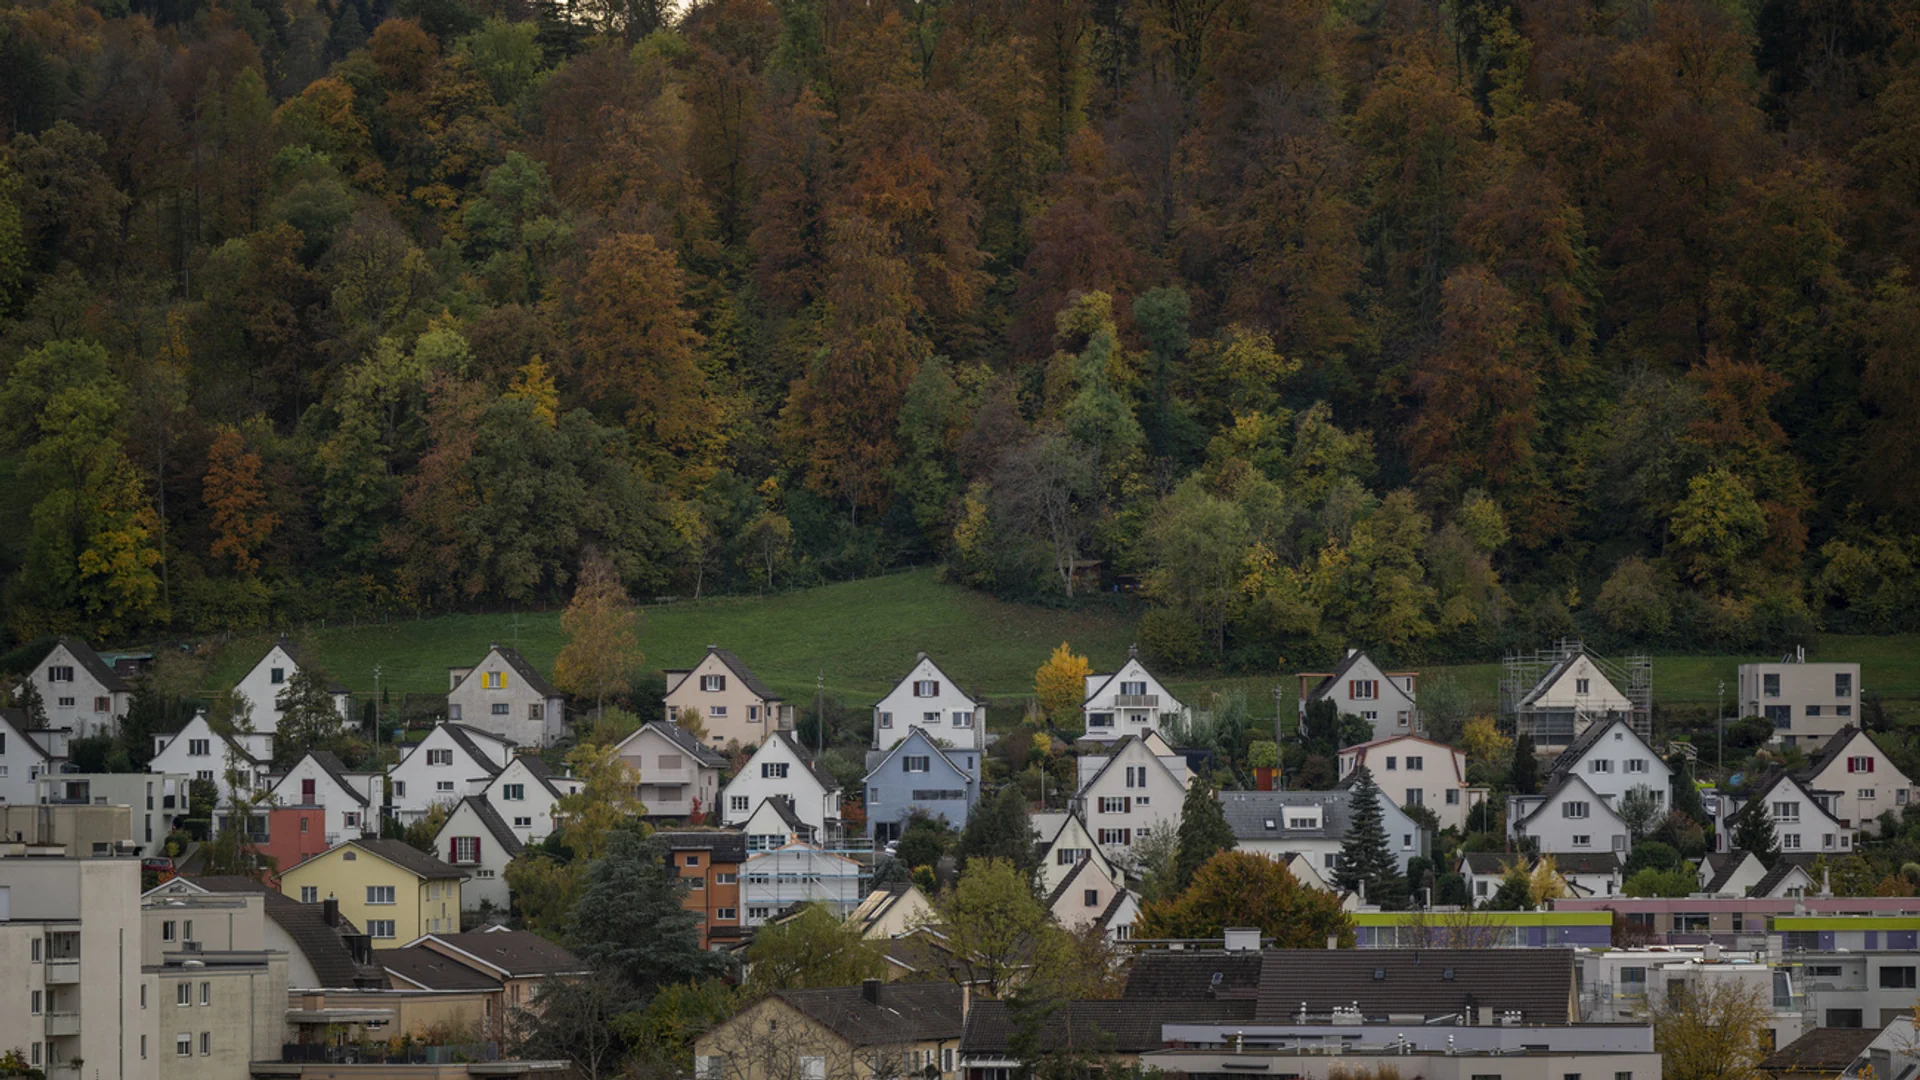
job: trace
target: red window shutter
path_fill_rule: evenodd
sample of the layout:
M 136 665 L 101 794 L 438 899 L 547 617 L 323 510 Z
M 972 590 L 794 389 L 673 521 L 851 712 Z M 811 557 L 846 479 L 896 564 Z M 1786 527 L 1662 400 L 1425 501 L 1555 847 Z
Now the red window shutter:
M 1875 772 L 1876 763 L 1875 759 L 1869 757 L 1865 760 L 1867 766 L 1866 771 L 1870 773 Z
M 1349 680 L 1348 693 L 1349 698 L 1357 697 L 1358 693 L 1358 680 Z
M 1855 759 L 1849 758 L 1848 765 L 1848 772 L 1853 773 L 1857 771 Z
M 940 692 L 940 683 L 936 680 L 929 683 L 931 692 L 929 696 L 939 696 Z

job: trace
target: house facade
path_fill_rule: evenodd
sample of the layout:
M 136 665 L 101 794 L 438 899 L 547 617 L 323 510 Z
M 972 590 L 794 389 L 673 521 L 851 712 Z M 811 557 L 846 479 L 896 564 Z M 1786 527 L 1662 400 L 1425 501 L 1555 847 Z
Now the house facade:
M 734 826 L 745 822 L 766 798 L 779 796 L 788 798 L 801 822 L 823 834 L 831 825 L 837 829 L 840 816 L 840 787 L 833 777 L 815 764 L 790 731 L 778 731 L 761 746 L 721 793 L 721 823 Z
M 27 733 L 27 718 L 24 710 L 0 709 L 0 803 L 30 803 L 39 801 L 38 792 L 40 778 L 54 770 L 54 760 L 35 738 Z
M 870 753 L 870 770 L 864 780 L 868 835 L 879 843 L 899 839 L 913 813 L 920 812 L 946 821 L 956 829 L 963 828 L 980 794 L 980 750 L 969 748 L 943 749 L 931 734 L 916 726 L 889 749 Z
M 1083 714 L 1086 739 L 1110 742 L 1129 736 L 1139 737 L 1161 731 L 1163 721 L 1173 718 L 1185 723 L 1189 716 L 1188 707 L 1172 695 L 1138 658 L 1136 649 L 1130 647 L 1128 659 L 1116 672 L 1086 675 Z
M 1189 776 L 1183 757 L 1156 754 L 1155 746 L 1165 747 L 1156 734 L 1145 739 L 1124 735 L 1106 755 L 1080 758 L 1082 781 L 1072 806 L 1093 832 L 1095 841 L 1110 857 L 1126 859 L 1133 845 L 1151 836 L 1157 830 L 1178 830 Z
M 1488 789 L 1467 783 L 1466 754 L 1449 746 L 1414 735 L 1396 735 L 1349 747 L 1339 752 L 1338 771 L 1343 781 L 1363 765 L 1369 770 L 1383 793 L 1399 807 L 1422 806 L 1433 812 L 1441 828 L 1454 827 L 1464 832 L 1469 812 L 1488 798 Z
M 511 746 L 493 735 L 463 726 L 449 723 L 437 725 L 396 764 L 389 769 L 390 798 L 394 814 L 403 824 L 421 819 L 435 804 L 451 805 L 467 795 L 484 792 L 488 784 L 501 772 L 513 754 Z
M 319 811 L 323 822 L 325 848 L 378 830 L 380 804 L 385 790 L 381 773 L 349 773 L 335 754 L 325 751 L 309 751 L 273 787 L 272 800 L 277 807 L 312 809 Z
M 1803 649 L 1778 662 L 1741 664 L 1737 671 L 1738 715 L 1764 717 L 1774 726 L 1774 739 L 1788 746 L 1815 747 L 1831 739 L 1842 727 L 1858 724 L 1861 687 L 1860 664 L 1849 662 L 1806 662 Z
M 1558 649 L 1558 657 L 1514 705 L 1515 734 L 1529 734 L 1538 748 L 1568 747 L 1594 723 L 1616 716 L 1625 717 L 1643 735 L 1650 732 L 1650 718 L 1645 706 L 1631 697 L 1624 688 L 1580 642 L 1564 642 Z
M 985 703 L 967 693 L 924 652 L 919 653 L 914 666 L 874 708 L 873 749 L 886 752 L 908 737 L 908 733 L 916 727 L 953 748 L 977 750 L 983 746 L 986 722 Z
M 677 725 L 650 721 L 616 746 L 616 755 L 635 774 L 637 795 L 651 818 L 690 818 L 693 814 L 716 815 L 721 775 L 728 765 L 726 758 Z
M 697 916 L 702 949 L 736 942 L 747 936 L 743 921 L 740 875 L 747 857 L 746 836 L 740 831 L 725 829 L 705 828 L 656 831 L 655 837 L 665 849 L 672 872 L 687 886 L 682 892 L 682 906 Z
M 1759 786 L 1752 798 L 1741 804 L 1740 811 L 1757 801 L 1772 821 L 1779 852 L 1789 857 L 1803 853 L 1852 853 L 1855 830 L 1824 809 L 1823 802 L 1791 774 L 1777 773 Z
M 516 837 L 527 843 L 542 843 L 555 829 L 560 817 L 560 800 L 579 791 L 583 782 L 570 776 L 555 776 L 541 758 L 528 754 L 519 754 L 510 758 L 500 772 L 490 779 L 482 790 L 482 795 L 506 823 Z
M 1822 808 L 1848 826 L 1878 835 L 1881 815 L 1891 812 L 1898 819 L 1914 799 L 1914 784 L 1866 733 L 1850 725 L 1838 730 L 1799 773 L 1802 784 L 1822 804 Z
M 1341 715 L 1358 716 L 1372 727 L 1371 741 L 1379 741 L 1400 735 L 1420 735 L 1424 730 L 1416 698 L 1417 672 L 1386 672 L 1363 650 L 1350 648 L 1334 672 L 1298 673 L 1298 707 L 1303 719 L 1308 706 L 1321 700 L 1333 700 Z
M 744 926 L 753 927 L 768 922 L 789 906 L 802 903 L 822 903 L 833 916 L 844 921 L 865 897 L 861 887 L 861 867 L 855 861 L 823 851 L 809 844 L 796 842 L 771 851 L 749 852 L 741 870 L 741 899 Z
M 1124 879 L 1110 878 L 1093 859 L 1080 861 L 1047 897 L 1046 904 L 1057 923 L 1069 932 L 1078 933 L 1094 928 L 1110 941 L 1124 941 L 1131 937 L 1132 925 L 1140 910 L 1138 897 L 1125 887 Z
M 293 676 L 307 666 L 308 662 L 299 649 L 289 638 L 281 636 L 233 688 L 234 694 L 249 704 L 251 727 L 254 732 L 270 736 L 277 733 L 282 714 L 278 701 Z M 329 679 L 325 685 L 343 722 L 349 726 L 358 726 L 350 707 L 350 693 L 344 685 Z
M 1063 812 L 1043 812 L 1030 815 L 1030 821 L 1034 829 L 1040 865 L 1037 873 L 1038 887 L 1043 895 L 1051 895 L 1080 862 L 1090 860 L 1100 863 L 1100 872 L 1110 880 L 1119 880 L 1123 875 L 1102 846 L 1097 843 L 1093 832 L 1082 815 L 1076 809 Z
M 667 721 L 685 726 L 686 713 L 697 713 L 707 745 L 718 748 L 736 744 L 745 748 L 763 744 L 773 732 L 792 728 L 792 709 L 731 652 L 710 645 L 705 656 L 693 668 L 666 670 L 667 691 L 664 699 Z
M 235 739 L 215 732 L 205 714 L 201 712 L 177 733 L 155 735 L 155 755 L 149 764 L 149 772 L 160 774 L 185 774 L 191 779 L 212 782 L 218 792 L 218 807 L 224 808 L 232 805 L 236 789 L 230 779 L 237 781 L 240 796 L 245 798 L 266 784 L 268 775 L 266 753 L 258 756 Z M 268 736 L 252 735 L 243 738 L 260 741 Z
M 515 650 L 493 644 L 481 662 L 475 666 L 450 668 L 446 719 L 482 730 L 520 746 L 545 748 L 558 739 L 566 729 L 564 699 L 539 671 Z
M 1540 795 L 1509 795 L 1508 800 L 1508 835 L 1515 840 L 1534 840 L 1542 854 L 1612 851 L 1624 858 L 1631 848 L 1630 830 L 1609 801 L 1593 789 L 1582 774 L 1567 772 Z
M 1351 824 L 1354 794 L 1345 788 L 1329 791 L 1230 791 L 1217 794 L 1225 817 L 1235 836 L 1237 849 L 1289 862 L 1302 855 L 1330 882 L 1339 869 L 1339 856 Z M 1404 874 L 1412 857 L 1428 855 L 1432 837 L 1389 799 L 1381 799 L 1383 826 L 1399 872 Z
M 470 874 L 397 839 L 367 838 L 349 840 L 283 873 L 282 892 L 305 903 L 320 903 L 331 897 L 337 901 L 340 914 L 361 927 L 370 937 L 375 949 L 396 948 L 427 933 L 459 931 L 462 883 Z
M 131 688 L 121 676 L 84 641 L 62 636 L 27 676 L 41 698 L 49 729 L 66 729 L 73 739 L 117 734 L 131 698 Z
M 1565 775 L 1578 774 L 1592 790 L 1617 810 L 1627 794 L 1636 788 L 1646 787 L 1665 816 L 1668 807 L 1672 770 L 1625 717 L 1616 715 L 1593 723 L 1550 765 L 1543 782 L 1550 787 Z
M 885 1080 L 910 1076 L 926 1080 L 960 1080 L 958 1052 L 966 1020 L 966 993 L 952 982 L 896 983 L 868 980 L 859 986 L 779 991 L 756 1002 L 699 1037 L 695 1045 L 693 1080 Z
M 471 875 L 460 890 L 461 910 L 479 910 L 486 906 L 503 915 L 509 910 L 511 899 L 505 875 L 508 864 L 522 853 L 524 846 L 507 823 L 484 797 L 468 796 L 460 800 L 436 834 L 434 844 L 436 852 L 450 865 Z

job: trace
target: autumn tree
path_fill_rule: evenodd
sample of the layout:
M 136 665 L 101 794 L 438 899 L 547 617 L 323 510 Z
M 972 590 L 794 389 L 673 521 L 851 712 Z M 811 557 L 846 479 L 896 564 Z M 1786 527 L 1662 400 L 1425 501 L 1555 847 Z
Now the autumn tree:
M 1174 896 L 1145 906 L 1134 929 L 1135 937 L 1170 939 L 1214 939 L 1229 927 L 1256 927 L 1278 948 L 1324 948 L 1329 939 L 1346 949 L 1354 946 L 1353 920 L 1341 908 L 1337 894 L 1300 884 L 1282 863 L 1258 854 L 1225 849 L 1211 857 L 1195 872 L 1191 884 Z
M 1043 713 L 1056 724 L 1064 722 L 1079 710 L 1087 695 L 1086 678 L 1092 673 L 1087 658 L 1072 652 L 1069 643 L 1062 642 L 1035 674 L 1035 697 Z
M 231 426 L 221 429 L 208 449 L 207 469 L 203 482 L 203 498 L 210 514 L 214 539 L 208 552 L 216 558 L 231 558 L 235 569 L 243 575 L 251 575 L 261 565 L 256 554 L 279 524 L 278 515 L 269 510 L 261 474 L 261 457 L 248 449 L 239 431 Z
M 562 626 L 569 638 L 555 662 L 555 683 L 566 692 L 594 699 L 596 712 L 604 708 L 606 697 L 626 692 L 634 668 L 643 659 L 638 647 L 638 615 L 612 562 L 604 557 L 593 557 L 582 567 L 572 600 L 562 615 Z
M 1770 1051 L 1770 1006 L 1760 992 L 1749 985 L 1725 980 L 1700 980 L 1657 997 L 1653 1002 L 1654 1048 L 1662 1055 L 1663 1075 L 1678 1080 L 1743 1080 L 1754 1075 L 1761 1059 Z

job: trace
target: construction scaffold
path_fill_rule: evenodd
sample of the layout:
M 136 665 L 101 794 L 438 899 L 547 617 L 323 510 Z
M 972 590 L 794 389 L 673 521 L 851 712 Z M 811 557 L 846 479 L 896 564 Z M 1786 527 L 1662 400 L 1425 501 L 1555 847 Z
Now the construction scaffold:
M 1517 734 L 1529 734 L 1538 747 L 1563 747 L 1579 737 L 1593 723 L 1617 715 L 1626 718 L 1641 737 L 1651 741 L 1652 664 L 1647 654 L 1635 654 L 1616 661 L 1588 652 L 1580 639 L 1562 638 L 1548 648 L 1505 655 L 1499 690 L 1502 722 Z M 1607 685 L 1593 688 L 1590 679 L 1575 679 L 1584 689 L 1553 686 L 1583 656 Z

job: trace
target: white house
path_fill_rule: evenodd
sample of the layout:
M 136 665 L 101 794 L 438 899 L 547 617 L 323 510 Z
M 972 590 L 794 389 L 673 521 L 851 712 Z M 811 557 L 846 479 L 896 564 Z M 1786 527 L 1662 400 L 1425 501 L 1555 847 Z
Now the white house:
M 53 759 L 26 730 L 27 722 L 24 711 L 15 709 L 0 709 L 0 803 L 33 803 L 38 801 L 38 779 L 53 768 Z
M 796 843 L 815 843 L 819 838 L 819 831 L 799 816 L 791 799 L 783 795 L 764 797 L 738 827 L 744 839 L 744 847 L 747 852 L 771 851 Z
M 246 798 L 267 783 L 268 762 L 237 740 L 214 731 L 204 712 L 190 720 L 178 733 L 155 735 L 155 752 L 148 771 L 155 774 L 184 774 L 194 779 L 212 782 L 218 790 L 217 807 L 224 808 L 231 805 L 235 791 L 229 780 L 229 774 L 237 781 L 241 798 Z
M 1508 796 L 1508 835 L 1515 840 L 1528 839 L 1537 842 L 1540 853 L 1551 854 L 1613 851 L 1624 858 L 1631 848 L 1630 830 L 1608 800 L 1593 789 L 1583 773 L 1566 772 L 1541 794 Z
M 1538 748 L 1569 746 L 1594 723 L 1615 716 L 1625 716 L 1639 729 L 1647 723 L 1646 715 L 1580 644 L 1568 644 L 1560 657 L 1516 704 L 1516 734 L 1529 734 Z
M 1741 804 L 1740 811 L 1757 801 L 1772 820 L 1779 852 L 1788 855 L 1807 853 L 1852 853 L 1854 830 L 1823 808 L 1823 804 L 1795 776 L 1785 773 L 1776 773 L 1762 784 L 1751 798 Z
M 1864 732 L 1850 725 L 1840 729 L 1797 774 L 1800 780 L 1826 811 L 1838 818 L 1843 825 L 1879 833 L 1879 816 L 1890 811 L 1898 818 L 1913 799 L 1914 785 L 1885 752 Z
M 1418 735 L 1425 729 L 1418 710 L 1416 694 L 1417 672 L 1384 672 L 1364 650 L 1349 648 L 1341 662 L 1332 672 L 1305 672 L 1297 675 L 1299 685 L 1298 704 L 1300 714 L 1303 719 L 1308 706 L 1323 699 L 1333 701 L 1341 715 L 1357 716 L 1373 727 L 1372 742 L 1398 735 Z
M 1236 838 L 1236 848 L 1294 864 L 1297 856 L 1305 856 L 1328 883 L 1338 871 L 1339 856 L 1351 824 L 1354 795 L 1349 788 L 1327 791 L 1229 791 L 1217 793 L 1223 813 Z M 1384 832 L 1400 873 L 1404 874 L 1412 858 L 1428 854 L 1432 837 L 1389 800 L 1381 799 Z
M 1737 671 L 1737 709 L 1740 717 L 1765 717 L 1774 727 L 1774 740 L 1789 746 L 1811 747 L 1826 742 L 1843 727 L 1857 724 L 1861 690 L 1861 668 L 1857 662 L 1807 662 L 1803 647 L 1775 662 L 1741 664 Z
M 1349 747 L 1339 752 L 1338 773 L 1343 781 L 1363 765 L 1370 771 L 1383 793 L 1399 807 L 1422 806 L 1433 812 L 1441 828 L 1455 827 L 1465 831 L 1467 817 L 1474 807 L 1487 799 L 1489 789 L 1468 784 L 1466 754 L 1449 746 L 1414 735 L 1394 735 Z
M 1086 739 L 1107 741 L 1159 731 L 1165 718 L 1188 719 L 1188 707 L 1175 698 L 1139 660 L 1136 649 L 1130 647 L 1127 661 L 1116 672 L 1086 675 L 1083 714 Z
M 1131 937 L 1132 925 L 1140 910 L 1138 897 L 1125 887 L 1124 879 L 1109 878 L 1096 860 L 1083 860 L 1075 865 L 1060 884 L 1047 896 L 1046 905 L 1058 924 L 1069 932 L 1078 933 L 1095 927 L 1110 941 L 1124 941 Z
M 1109 855 L 1126 861 L 1130 847 L 1158 830 L 1179 828 L 1186 789 L 1191 779 L 1183 758 L 1154 752 L 1166 746 L 1156 733 L 1145 738 L 1124 736 L 1114 744 L 1110 754 L 1080 758 L 1081 784 L 1072 804 L 1093 831 L 1096 843 Z
M 348 771 L 336 755 L 327 751 L 309 751 L 273 786 L 272 797 L 274 805 L 285 807 L 309 807 L 323 810 L 326 847 L 369 834 L 378 835 L 380 806 L 384 793 L 383 776 L 377 773 L 356 773 Z
M 73 739 L 116 734 L 131 699 L 131 688 L 122 677 L 84 641 L 62 636 L 28 675 L 42 701 L 49 729 L 67 729 Z
M 234 694 L 249 704 L 252 732 L 269 735 L 277 733 L 282 713 L 277 700 L 293 676 L 308 665 L 298 648 L 289 638 L 281 636 L 234 687 Z M 353 727 L 357 722 L 351 712 L 349 690 L 336 681 L 328 679 L 325 686 L 345 724 Z
M 1041 812 L 1030 815 L 1030 823 L 1034 829 L 1040 866 L 1037 875 L 1039 890 L 1049 896 L 1079 863 L 1090 860 L 1098 863 L 1101 874 L 1109 880 L 1120 880 L 1124 875 L 1096 841 L 1093 833 L 1079 812 L 1071 810 L 1063 812 Z
M 568 795 L 577 794 L 584 782 L 571 776 L 556 776 L 539 756 L 524 753 L 513 756 L 500 771 L 488 781 L 482 793 L 484 798 L 508 825 L 516 837 L 527 843 L 542 843 L 554 830 L 558 819 L 560 799 Z
M 485 902 L 502 914 L 509 910 L 511 898 L 504 874 L 508 863 L 525 849 L 504 820 L 483 797 L 467 796 L 459 801 L 436 834 L 434 843 L 435 853 L 451 864 L 468 872 L 472 877 L 461 887 L 461 903 L 465 910 L 479 910 Z
M 1751 889 L 1748 895 L 1752 898 L 1795 898 L 1809 896 L 1826 895 L 1825 889 L 1828 883 L 1814 878 L 1809 869 L 1810 864 L 1783 857 Z
M 721 774 L 730 764 L 724 755 L 702 744 L 696 737 L 673 723 L 648 722 L 617 745 L 614 752 L 635 774 L 636 792 L 650 817 L 689 818 L 695 813 L 716 816 Z
M 564 733 L 564 699 L 545 677 L 515 650 L 493 644 L 479 665 L 449 668 L 448 720 L 486 731 L 521 746 L 544 747 L 552 744 Z
M 731 826 L 742 823 L 765 798 L 784 795 L 790 799 L 799 818 L 817 832 L 824 833 L 839 823 L 841 790 L 837 781 L 806 754 L 790 731 L 780 730 L 761 745 L 747 763 L 722 791 L 722 823 Z
M 798 903 L 820 903 L 835 917 L 844 920 L 864 899 L 861 884 L 862 867 L 853 861 L 802 843 L 795 843 L 777 849 L 749 855 L 740 872 L 740 904 L 744 911 L 743 925 L 758 926 L 773 918 L 788 906 Z
M 405 824 L 421 819 L 435 804 L 451 805 L 467 795 L 483 793 L 489 782 L 503 770 L 512 755 L 512 747 L 503 740 L 464 725 L 447 723 L 436 725 L 424 739 L 388 770 L 391 804 L 396 818 Z
M 1664 817 L 1668 807 L 1672 770 L 1636 731 L 1626 717 L 1615 715 L 1594 722 L 1560 754 L 1546 772 L 1543 783 L 1550 787 L 1564 775 L 1578 773 L 1593 791 L 1618 811 L 1626 794 L 1638 787 L 1648 787 Z
M 1708 853 L 1696 869 L 1700 892 L 1709 896 L 1743 898 L 1766 877 L 1767 869 L 1755 853 L 1741 851 L 1720 853 Z
M 888 750 L 905 738 L 909 729 L 916 726 L 953 748 L 978 749 L 982 747 L 986 722 L 985 703 L 967 693 L 925 653 L 920 652 L 912 669 L 874 707 L 873 749 Z
M 1556 874 L 1565 886 L 1569 895 L 1578 898 L 1620 896 L 1623 883 L 1623 863 L 1613 852 L 1567 853 L 1552 856 Z M 1518 865 L 1530 871 L 1534 868 L 1534 861 L 1524 854 L 1483 852 L 1466 854 L 1461 858 L 1458 869 L 1465 879 L 1469 895 L 1474 905 L 1484 905 L 1498 890 L 1510 866 Z

